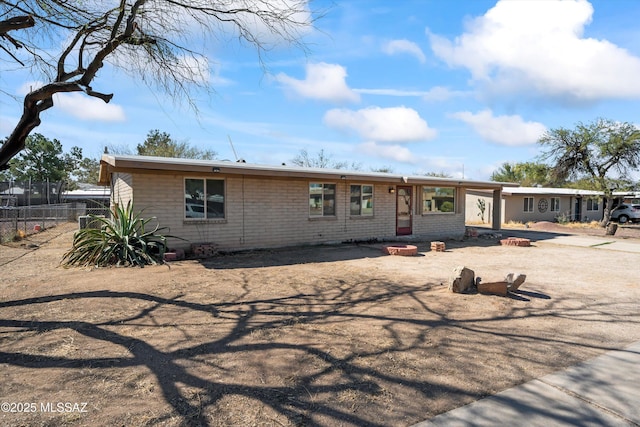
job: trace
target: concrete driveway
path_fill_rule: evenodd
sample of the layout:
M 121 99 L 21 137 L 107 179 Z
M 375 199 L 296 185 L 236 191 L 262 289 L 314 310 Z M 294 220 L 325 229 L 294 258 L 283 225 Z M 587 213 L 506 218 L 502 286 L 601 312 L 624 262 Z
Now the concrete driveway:
M 600 250 L 608 250 L 637 253 L 640 253 L 640 239 L 623 239 L 612 237 L 607 237 L 583 235 L 575 235 L 526 230 L 502 230 L 503 237 L 520 237 L 529 239 L 533 242 L 540 243 L 582 247 L 589 247 Z

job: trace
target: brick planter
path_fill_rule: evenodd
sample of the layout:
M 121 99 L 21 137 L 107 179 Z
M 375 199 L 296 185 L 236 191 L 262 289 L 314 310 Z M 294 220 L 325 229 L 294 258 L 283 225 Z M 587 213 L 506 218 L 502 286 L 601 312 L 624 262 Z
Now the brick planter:
M 529 247 L 530 245 L 530 239 L 523 238 L 509 237 L 510 238 L 500 240 L 500 244 L 504 246 L 512 246 Z
M 217 253 L 217 247 L 213 244 L 193 244 L 191 248 L 194 257 L 199 258 L 206 258 L 215 256 Z
M 431 251 L 442 252 L 443 252 L 446 250 L 446 246 L 444 242 L 438 241 L 433 241 L 435 242 L 431 242 L 430 247 Z
M 390 255 L 409 256 L 413 256 L 417 255 L 417 247 L 413 245 L 405 245 L 397 244 L 395 245 L 385 245 L 383 248 L 383 253 Z

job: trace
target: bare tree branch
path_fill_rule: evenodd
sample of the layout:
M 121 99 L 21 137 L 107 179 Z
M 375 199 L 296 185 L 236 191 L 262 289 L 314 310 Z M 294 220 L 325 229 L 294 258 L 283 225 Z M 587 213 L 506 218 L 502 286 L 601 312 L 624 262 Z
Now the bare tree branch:
M 32 15 L 27 15 L 25 16 L 17 16 L 9 18 L 0 22 L 0 37 L 5 37 L 8 32 L 20 29 L 29 28 L 35 26 L 35 21 Z
M 22 40 L 15 40 L 7 47 L 0 44 L 13 60 L 23 65 L 25 61 L 9 49 L 18 45 L 25 48 L 31 67 L 42 69 L 48 83 L 26 95 L 22 116 L 10 136 L 0 148 L 0 170 L 5 169 L 10 159 L 24 147 L 25 138 L 40 124 L 40 113 L 53 106 L 53 94 L 80 91 L 109 103 L 114 96 L 91 88 L 99 72 L 107 61 L 117 69 L 166 92 L 176 100 L 185 100 L 195 108 L 192 90 L 211 90 L 200 64 L 206 64 L 206 39 L 224 36 L 233 36 L 254 46 L 262 65 L 262 54 L 281 42 L 305 50 L 300 36 L 312 25 L 314 20 L 305 0 L 244 0 L 241 7 L 234 1 L 188 0 L 120 0 L 115 8 L 98 1 L 44 0 L 4 1 L 0 2 L 0 17 L 15 12 L 32 17 L 34 28 Z M 46 56 L 52 47 L 61 49 L 53 61 Z

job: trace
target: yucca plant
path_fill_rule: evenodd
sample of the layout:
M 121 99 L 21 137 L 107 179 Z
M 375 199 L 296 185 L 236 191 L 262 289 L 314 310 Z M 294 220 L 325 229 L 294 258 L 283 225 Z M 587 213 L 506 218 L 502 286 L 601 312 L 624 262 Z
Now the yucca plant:
M 130 201 L 124 208 L 116 206 L 113 219 L 93 215 L 89 215 L 89 221 L 96 221 L 100 228 L 90 228 L 82 229 L 74 234 L 73 245 L 71 249 L 65 253 L 61 263 L 65 266 L 141 266 L 164 263 L 164 257 L 167 247 L 166 240 L 168 236 L 159 233 L 167 227 L 160 227 L 157 223 L 152 230 L 147 231 L 146 227 L 156 217 L 142 218 L 142 212 L 135 212 Z

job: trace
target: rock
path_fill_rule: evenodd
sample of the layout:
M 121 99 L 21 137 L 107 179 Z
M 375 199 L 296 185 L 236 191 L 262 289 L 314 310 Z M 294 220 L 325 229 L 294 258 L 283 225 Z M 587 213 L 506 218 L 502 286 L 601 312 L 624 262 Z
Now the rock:
M 468 292 L 473 290 L 475 283 L 474 278 L 475 274 L 473 270 L 470 269 L 463 266 L 457 266 L 454 270 L 449 282 L 449 291 L 456 293 L 463 293 Z
M 509 273 L 505 276 L 505 280 L 508 284 L 508 290 L 510 291 L 514 291 L 518 289 L 525 281 L 526 279 L 526 275 L 524 274 L 519 274 Z
M 506 296 L 508 292 L 508 283 L 505 281 L 500 281 L 496 282 L 491 282 L 483 283 L 481 282 L 477 284 L 477 288 L 479 293 L 484 294 L 492 294 L 497 295 Z

